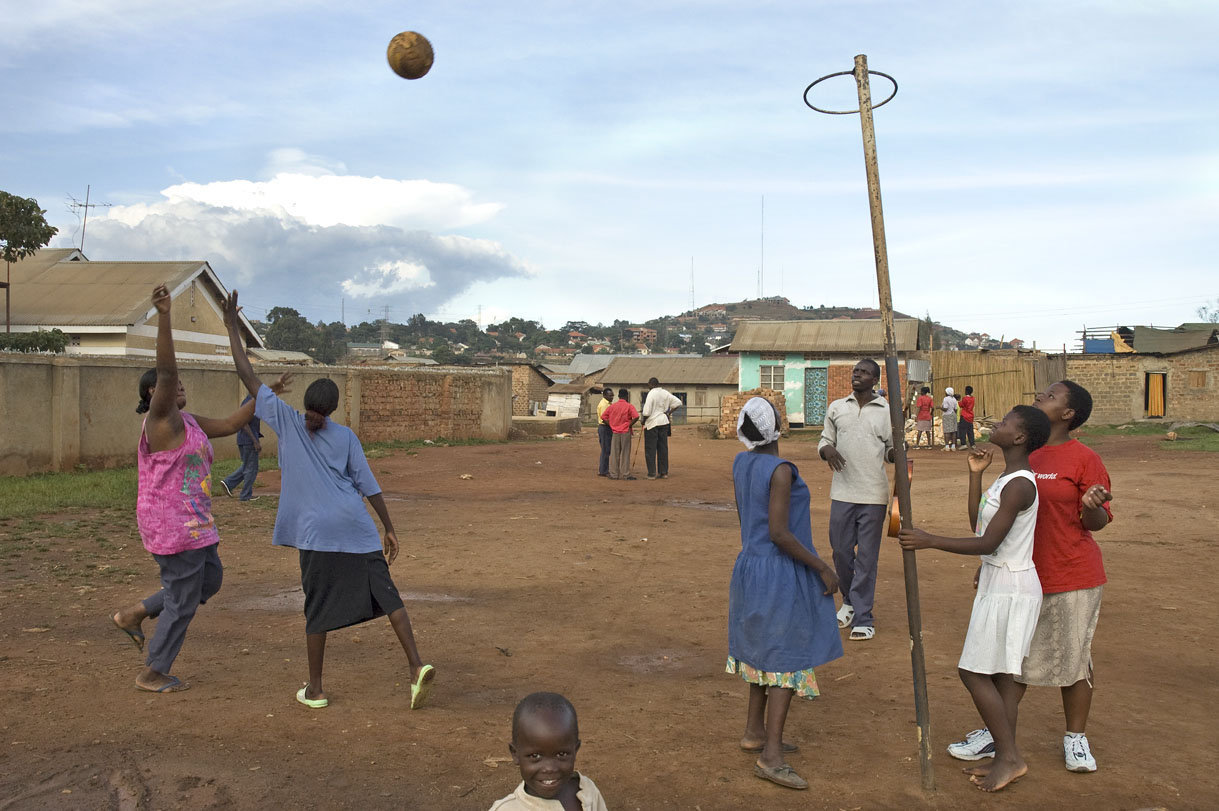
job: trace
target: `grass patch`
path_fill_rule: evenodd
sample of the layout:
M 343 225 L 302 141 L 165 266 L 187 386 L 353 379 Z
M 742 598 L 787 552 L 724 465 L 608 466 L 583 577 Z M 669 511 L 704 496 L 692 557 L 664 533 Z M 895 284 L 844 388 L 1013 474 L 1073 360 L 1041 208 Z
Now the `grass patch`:
M 1219 452 L 1219 432 L 1200 426 L 1184 427 L 1176 430 L 1177 438 L 1174 442 L 1166 438 L 1171 429 L 1171 423 L 1133 423 L 1122 426 L 1099 426 L 1086 428 L 1078 435 L 1081 442 L 1088 445 L 1090 439 L 1115 436 L 1144 436 L 1159 437 L 1163 440 L 1157 446 L 1165 450 L 1184 451 Z
M 0 520 L 50 514 L 77 509 L 106 509 L 115 508 L 133 513 L 135 509 L 138 477 L 135 466 L 105 470 L 39 474 L 22 477 L 0 477 Z M 212 470 L 212 483 L 218 487 L 218 481 L 241 466 L 238 458 L 214 463 Z M 262 456 L 260 460 L 260 472 L 279 469 L 276 456 Z

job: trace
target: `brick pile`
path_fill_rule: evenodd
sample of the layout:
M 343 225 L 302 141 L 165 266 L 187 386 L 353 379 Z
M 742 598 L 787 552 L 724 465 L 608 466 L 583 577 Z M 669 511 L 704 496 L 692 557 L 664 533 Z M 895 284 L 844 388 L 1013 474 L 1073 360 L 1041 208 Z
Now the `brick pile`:
M 786 399 L 783 393 L 768 389 L 756 388 L 752 390 L 724 395 L 721 401 L 721 409 L 719 425 L 716 436 L 720 438 L 736 438 L 736 426 L 740 411 L 748 400 L 755 396 L 763 397 L 777 406 L 781 417 L 780 431 L 782 435 L 788 435 L 790 428 L 786 414 Z

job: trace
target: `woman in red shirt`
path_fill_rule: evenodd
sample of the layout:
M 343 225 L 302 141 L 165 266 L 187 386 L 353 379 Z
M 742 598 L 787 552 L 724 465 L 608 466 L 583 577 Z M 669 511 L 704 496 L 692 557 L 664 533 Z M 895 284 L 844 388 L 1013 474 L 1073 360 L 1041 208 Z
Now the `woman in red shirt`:
M 957 436 L 957 444 L 963 448 L 967 443 L 970 449 L 975 448 L 974 425 L 974 416 L 975 400 L 972 386 L 966 386 L 962 397 L 959 404 L 959 420 Z
M 933 442 L 933 429 L 932 410 L 935 402 L 931 399 L 929 387 L 922 387 L 920 395 L 915 402 L 916 413 L 916 443 L 915 448 L 919 448 L 924 432 L 927 437 L 927 447 L 931 449 Z
M 1085 732 L 1093 692 L 1091 646 L 1098 618 L 1103 585 L 1106 581 L 1101 552 L 1092 534 L 1106 527 L 1112 519 L 1109 475 L 1097 453 L 1070 436 L 1070 432 L 1085 423 L 1092 411 L 1092 399 L 1087 390 L 1072 381 L 1059 381 L 1035 398 L 1035 405 L 1051 419 L 1051 437 L 1045 446 L 1030 455 L 1030 464 L 1036 474 L 1039 504 L 1032 557 L 1044 592 L 1036 631 L 1015 686 L 1022 692 L 1028 684 L 1060 687 L 1065 717 L 1064 754 L 1066 769 L 1076 772 L 1091 772 L 1097 769 Z M 974 730 L 964 740 L 949 746 L 949 753 L 960 760 L 977 760 L 995 755 L 993 741 L 987 730 Z M 966 771 L 977 774 L 989 771 L 984 765 Z

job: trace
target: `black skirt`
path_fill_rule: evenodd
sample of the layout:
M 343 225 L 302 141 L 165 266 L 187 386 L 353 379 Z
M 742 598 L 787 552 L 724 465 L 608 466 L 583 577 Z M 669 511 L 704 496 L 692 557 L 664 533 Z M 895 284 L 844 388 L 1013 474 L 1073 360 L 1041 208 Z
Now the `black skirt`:
M 313 634 L 336 630 L 390 614 L 403 606 L 403 602 L 389 572 L 385 557 L 381 552 L 353 553 L 311 551 L 301 549 L 299 553 L 302 585 L 305 597 L 306 634 Z

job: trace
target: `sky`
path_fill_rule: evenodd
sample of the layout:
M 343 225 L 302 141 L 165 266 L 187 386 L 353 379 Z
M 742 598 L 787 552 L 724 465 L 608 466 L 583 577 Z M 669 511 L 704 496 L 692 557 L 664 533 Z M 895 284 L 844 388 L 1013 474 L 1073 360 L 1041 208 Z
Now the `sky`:
M 303 0 L 191 4 L 161 0 L 0 0 L 1 190 L 37 199 L 58 232 L 52 247 L 81 247 L 91 260 L 207 260 L 255 319 L 277 306 L 292 307 L 313 322 L 469 318 L 485 325 L 516 315 L 557 329 L 569 320 L 638 322 L 711 303 L 782 295 L 798 306 L 877 306 L 878 294 L 859 115 L 819 115 L 804 104 L 805 87 L 821 76 L 852 69 L 857 53 L 900 83 L 896 97 L 873 114 L 894 308 L 960 329 L 1071 349 L 1083 328 L 1196 322 L 1199 306 L 1219 307 L 1219 4 L 1205 0 L 980 3 L 919 0 L 672 2 L 666 0 L 502 3 L 443 0 L 341 4 Z M 435 47 L 435 66 L 420 80 L 399 79 L 386 64 L 386 45 L 402 30 L 420 31 Z M 857 109 L 855 80 L 841 75 L 814 87 L 809 97 L 819 108 Z M 890 92 L 887 79 L 871 77 L 876 102 Z M 80 220 L 87 187 L 91 204 L 86 228 Z

